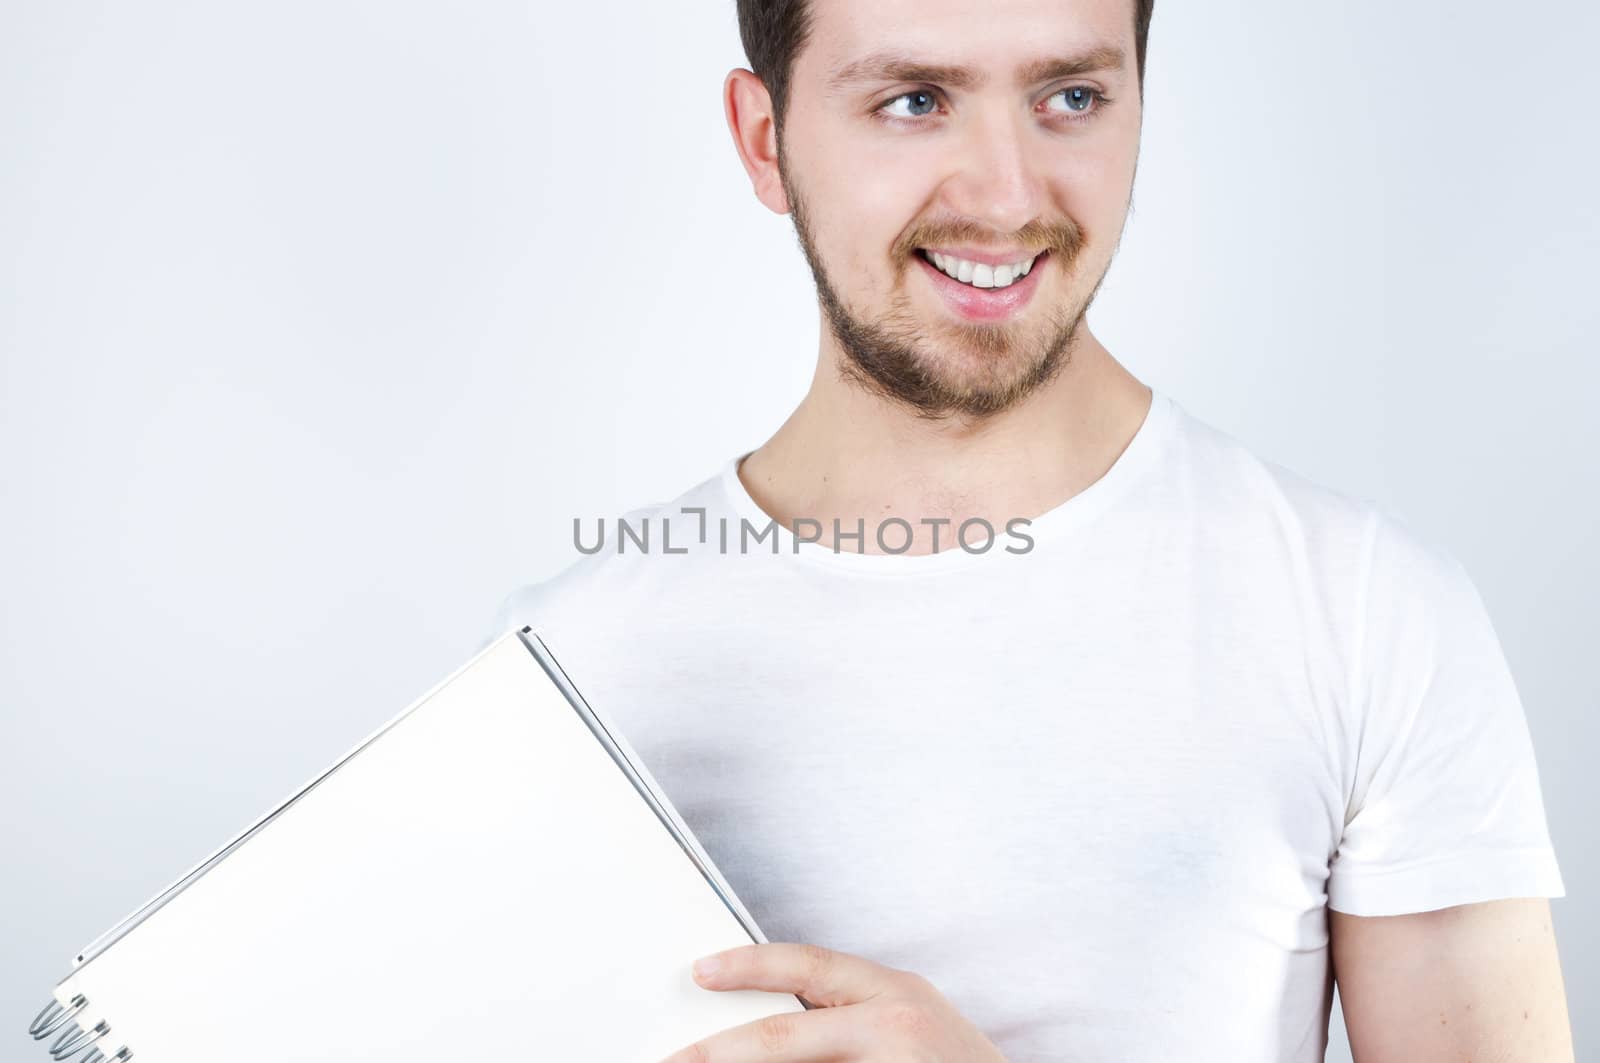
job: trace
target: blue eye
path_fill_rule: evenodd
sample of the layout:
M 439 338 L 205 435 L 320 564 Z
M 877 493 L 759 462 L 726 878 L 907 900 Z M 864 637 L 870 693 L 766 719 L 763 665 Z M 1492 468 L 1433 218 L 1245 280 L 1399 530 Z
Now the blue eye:
M 1072 122 L 1086 122 L 1097 116 L 1112 100 L 1099 89 L 1086 86 L 1073 86 L 1056 91 L 1046 100 L 1045 111 Z M 924 117 L 936 112 L 938 108 L 938 94 L 936 90 L 914 90 L 891 99 L 877 107 L 874 116 L 880 120 L 906 122 Z M 1052 106 L 1057 99 L 1065 103 L 1063 107 Z
M 1066 109 L 1046 108 L 1060 114 L 1064 114 L 1077 120 L 1094 112 L 1108 102 L 1108 98 L 1097 89 L 1084 86 L 1076 86 L 1057 91 L 1050 97 L 1050 101 L 1063 100 L 1066 104 Z
M 896 117 L 919 117 L 931 112 L 935 104 L 934 96 L 930 92 L 920 90 L 907 93 L 886 102 L 880 109 Z M 912 107 L 909 113 L 900 114 L 887 110 L 902 101 L 911 101 Z

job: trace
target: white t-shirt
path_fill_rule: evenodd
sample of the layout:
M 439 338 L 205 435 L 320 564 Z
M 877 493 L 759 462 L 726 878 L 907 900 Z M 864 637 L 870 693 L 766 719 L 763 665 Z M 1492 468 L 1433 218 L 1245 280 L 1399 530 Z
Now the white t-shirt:
M 1332 989 L 1326 907 L 1360 915 L 1399 914 L 1511 896 L 1564 897 L 1522 704 L 1479 594 L 1458 561 L 1373 504 L 1322 487 L 1252 453 L 1157 390 L 1146 422 L 1111 469 L 1087 489 L 981 552 L 982 529 L 936 554 L 871 554 L 800 541 L 756 506 L 728 461 L 716 475 L 671 501 L 608 520 L 604 549 L 504 599 L 490 634 L 526 623 L 541 631 L 582 693 L 621 728 L 770 940 L 814 942 L 925 975 L 1015 1063 L 1068 1060 L 1311 1061 L 1323 1059 Z M 592 548 L 599 532 L 588 518 L 578 539 Z

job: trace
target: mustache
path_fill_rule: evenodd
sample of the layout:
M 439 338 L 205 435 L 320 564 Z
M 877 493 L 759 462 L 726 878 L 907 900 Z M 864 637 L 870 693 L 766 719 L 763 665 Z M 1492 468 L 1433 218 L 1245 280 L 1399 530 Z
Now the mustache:
M 1084 241 L 1082 229 L 1068 218 L 1056 223 L 1031 221 L 1012 234 L 997 234 L 994 230 L 972 221 L 958 221 L 918 225 L 904 232 L 892 248 L 892 255 L 897 264 L 905 264 L 919 248 L 947 246 L 954 244 L 973 244 L 984 246 L 1022 247 L 1033 253 L 1048 251 L 1069 263 L 1080 251 Z

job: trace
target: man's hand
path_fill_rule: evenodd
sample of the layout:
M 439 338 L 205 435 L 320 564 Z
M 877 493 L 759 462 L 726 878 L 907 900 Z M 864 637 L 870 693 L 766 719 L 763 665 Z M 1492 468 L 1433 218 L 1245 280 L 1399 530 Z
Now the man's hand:
M 772 943 L 737 947 L 703 959 L 720 961 L 714 971 L 702 975 L 700 962 L 695 967 L 696 982 L 709 990 L 759 990 L 794 994 L 815 1007 L 812 1011 L 775 1014 L 719 1033 L 676 1052 L 662 1063 L 874 1063 L 1004 1063 L 1004 1056 L 922 976 L 812 944 Z

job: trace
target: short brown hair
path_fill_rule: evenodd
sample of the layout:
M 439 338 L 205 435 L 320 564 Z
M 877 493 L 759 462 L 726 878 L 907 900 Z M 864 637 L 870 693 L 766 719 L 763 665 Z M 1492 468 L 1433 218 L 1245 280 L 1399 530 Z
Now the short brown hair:
M 811 12 L 808 0 L 736 0 L 741 39 L 752 70 L 765 84 L 773 101 L 775 124 L 780 131 L 788 102 L 790 76 L 794 61 L 808 39 L 811 26 Z M 1139 89 L 1142 98 L 1149 29 L 1153 14 L 1154 0 L 1133 0 L 1136 38 L 1136 52 Z

